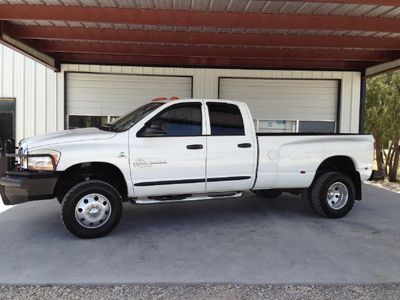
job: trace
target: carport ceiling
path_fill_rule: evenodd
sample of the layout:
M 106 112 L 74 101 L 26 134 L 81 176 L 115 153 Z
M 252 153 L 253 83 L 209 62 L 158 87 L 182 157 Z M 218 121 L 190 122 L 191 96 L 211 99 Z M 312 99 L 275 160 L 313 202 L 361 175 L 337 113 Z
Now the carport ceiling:
M 400 0 L 338 0 L 276 1 L 254 0 L 62 0 L 0 0 L 1 41 L 55 68 L 61 63 L 94 63 L 140 65 L 261 68 L 363 70 L 368 67 L 400 58 Z

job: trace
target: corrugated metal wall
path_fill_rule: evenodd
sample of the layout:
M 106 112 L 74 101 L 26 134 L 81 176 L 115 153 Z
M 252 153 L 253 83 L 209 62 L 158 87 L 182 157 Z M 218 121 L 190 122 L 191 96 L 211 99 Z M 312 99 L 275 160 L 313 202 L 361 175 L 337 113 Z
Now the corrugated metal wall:
M 23 138 L 57 130 L 63 126 L 63 116 L 59 106 L 64 104 L 57 101 L 57 74 L 52 70 L 13 50 L 0 44 L 0 97 L 16 98 L 16 139 L 19 140 Z
M 16 98 L 16 138 L 19 139 L 47 132 L 64 129 L 64 71 L 71 71 L 118 74 L 178 75 L 183 76 L 193 76 L 193 98 L 218 98 L 218 77 L 227 77 L 270 78 L 319 79 L 341 79 L 341 102 L 340 125 L 341 132 L 358 132 L 359 123 L 360 85 L 361 76 L 359 72 L 317 71 L 297 71 L 225 69 L 169 68 L 90 65 L 62 65 L 62 72 L 56 73 L 40 64 L 0 44 L 0 97 L 7 97 Z
M 61 66 L 63 72 L 59 73 L 59 83 L 63 82 L 64 74 L 65 71 L 102 73 L 119 74 L 136 74 L 193 76 L 193 98 L 207 98 L 209 99 L 218 98 L 218 77 L 225 77 L 269 78 L 302 79 L 341 79 L 340 132 L 345 133 L 357 133 L 359 129 L 360 84 L 361 80 L 361 74 L 357 72 L 323 71 L 295 71 L 273 70 L 224 69 L 177 68 L 141 67 L 119 66 L 89 65 L 69 64 Z M 59 97 L 64 97 L 63 85 L 59 85 L 59 89 L 58 93 Z

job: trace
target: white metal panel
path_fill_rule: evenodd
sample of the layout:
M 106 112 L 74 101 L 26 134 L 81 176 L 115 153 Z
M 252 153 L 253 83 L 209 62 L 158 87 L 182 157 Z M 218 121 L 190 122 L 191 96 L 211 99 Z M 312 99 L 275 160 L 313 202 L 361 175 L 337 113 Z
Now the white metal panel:
M 25 96 L 25 88 L 24 90 L 25 82 L 25 60 L 22 54 L 15 53 L 14 62 L 14 89 L 13 96 L 16 100 L 16 138 L 19 139 L 25 136 L 24 133 L 25 132 L 24 127 L 25 127 L 24 123 L 26 119 L 25 116 L 26 107 L 25 101 L 26 103 Z
M 176 96 L 180 98 L 191 98 L 192 88 L 192 77 L 128 75 L 104 74 L 76 73 L 68 73 L 66 82 L 67 100 L 67 115 L 74 115 L 120 116 L 130 111 L 156 97 L 165 96 Z M 121 67 L 117 68 L 111 67 L 117 72 L 121 72 Z M 111 72 L 110 67 L 106 71 Z
M 319 80 L 271 79 L 254 79 L 232 78 L 220 78 L 220 93 L 219 98 L 245 101 L 249 106 L 254 119 L 289 120 L 324 120 L 335 121 L 337 117 L 338 93 L 338 80 Z M 322 73 L 318 77 L 322 78 Z
M 57 114 L 58 106 L 54 105 L 57 101 L 56 92 L 57 86 L 55 85 L 57 76 L 54 71 L 11 49 L 0 44 L 0 97 L 8 97 L 16 99 L 16 139 L 19 140 L 26 137 L 44 133 L 51 131 L 62 129 L 63 127 L 57 125 L 58 119 Z
M 3 56 L 3 86 L 2 92 L 6 95 L 11 95 L 13 92 L 13 77 L 14 67 L 13 69 L 14 60 L 13 53 L 14 51 L 7 47 L 4 47 Z
M 32 60 L 28 60 L 25 62 L 24 75 L 24 87 L 23 85 L 25 96 L 24 94 L 25 108 L 24 133 L 25 136 L 33 136 L 37 134 L 36 129 L 36 111 L 35 107 L 36 101 L 35 97 L 36 95 L 35 88 L 36 90 L 36 77 L 35 62 Z M 17 106 L 18 104 L 18 98 L 17 101 Z
M 57 124 L 57 82 L 56 77 L 53 70 L 46 68 L 46 105 L 45 103 L 46 109 L 46 116 L 47 114 L 46 123 L 46 132 L 53 132 L 58 129 Z
M 35 92 L 36 105 L 35 111 L 36 111 L 42 115 L 43 117 L 37 119 L 36 124 L 36 130 L 39 132 L 46 132 L 46 124 L 47 120 L 46 115 L 47 108 L 46 101 L 46 68 L 44 65 L 36 64 L 36 70 L 37 78 L 36 80 L 39 84 L 39 82 L 43 82 L 44 84 L 40 86 L 40 88 L 36 87 Z

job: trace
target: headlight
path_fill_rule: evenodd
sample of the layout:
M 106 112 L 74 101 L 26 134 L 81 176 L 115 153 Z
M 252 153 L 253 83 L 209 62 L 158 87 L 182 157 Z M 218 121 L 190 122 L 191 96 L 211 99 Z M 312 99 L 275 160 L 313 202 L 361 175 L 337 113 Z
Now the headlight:
M 30 170 L 53 171 L 53 167 L 52 160 L 49 156 L 39 156 L 37 157 L 30 157 L 27 159 L 22 160 L 21 165 L 22 163 L 22 168 L 24 168 Z M 38 155 L 42 154 L 45 155 L 49 155 L 54 159 L 55 167 L 58 164 L 61 154 L 60 152 L 53 150 L 35 150 L 37 151 L 33 151 L 29 152 L 29 154 L 34 155 Z

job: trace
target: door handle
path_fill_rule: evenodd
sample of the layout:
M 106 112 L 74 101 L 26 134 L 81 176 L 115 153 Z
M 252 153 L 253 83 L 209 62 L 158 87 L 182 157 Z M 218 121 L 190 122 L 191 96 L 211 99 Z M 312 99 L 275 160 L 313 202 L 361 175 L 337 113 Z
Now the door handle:
M 191 145 L 187 145 L 186 148 L 190 150 L 203 149 L 203 145 L 201 144 L 193 144 Z
M 251 143 L 241 143 L 237 145 L 239 146 L 237 147 L 242 148 L 250 148 L 251 147 Z

